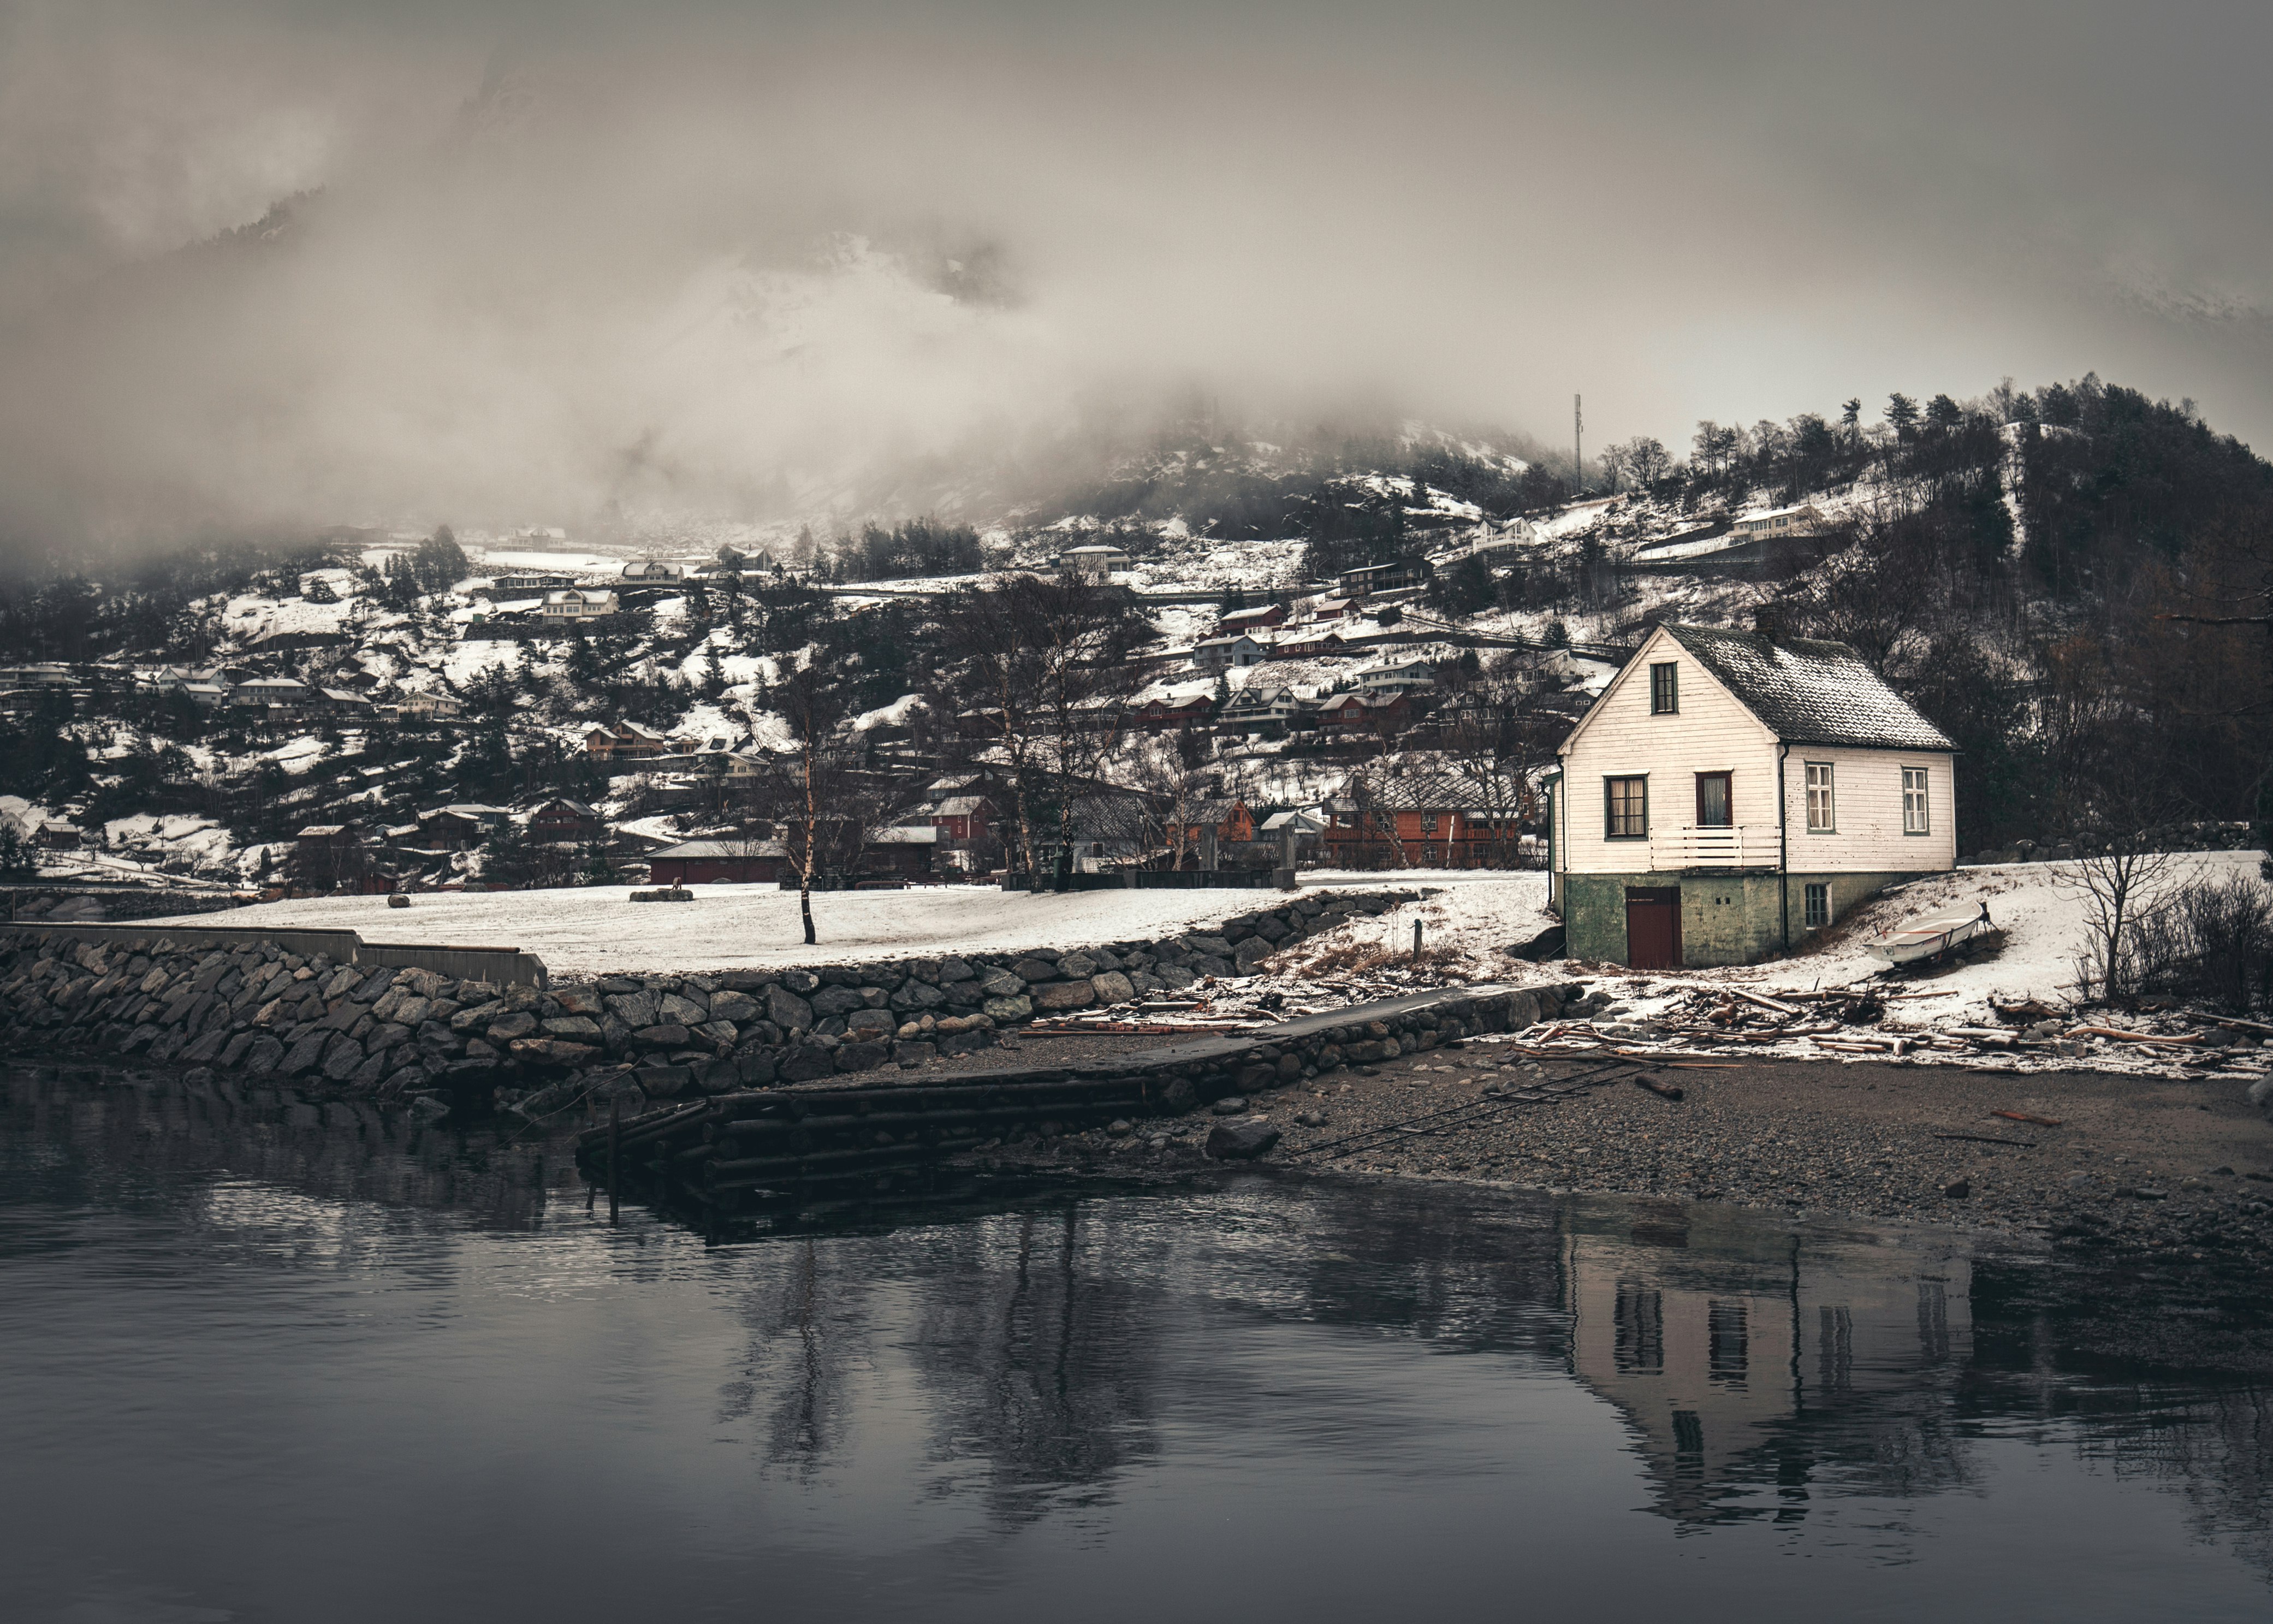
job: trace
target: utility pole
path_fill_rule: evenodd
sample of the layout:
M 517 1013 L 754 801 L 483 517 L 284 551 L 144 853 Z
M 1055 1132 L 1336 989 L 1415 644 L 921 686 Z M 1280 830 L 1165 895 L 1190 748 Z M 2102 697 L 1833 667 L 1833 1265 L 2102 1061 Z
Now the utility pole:
M 1583 433 L 1582 396 L 1574 393 L 1573 401 L 1574 441 L 1574 473 L 1573 483 L 1574 493 L 1584 494 L 1582 437 Z

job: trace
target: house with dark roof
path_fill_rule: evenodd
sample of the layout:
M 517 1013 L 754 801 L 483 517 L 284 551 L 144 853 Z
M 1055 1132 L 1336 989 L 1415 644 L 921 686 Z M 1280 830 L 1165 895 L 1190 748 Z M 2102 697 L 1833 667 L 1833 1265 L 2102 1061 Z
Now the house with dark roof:
M 1653 631 L 1564 742 L 1551 802 L 1552 903 L 1563 914 L 1572 957 L 1649 969 L 1752 962 L 1790 949 L 1887 886 L 1954 866 L 1954 744 L 1898 695 L 1849 644 L 1668 623 Z
M 568 797 L 554 797 L 539 803 L 529 815 L 529 831 L 532 839 L 552 844 L 584 845 L 605 839 L 609 832 L 605 821 L 596 808 Z
M 1514 774 L 1484 768 L 1460 770 L 1424 761 L 1415 766 L 1393 761 L 1354 772 L 1324 806 L 1323 843 L 1329 866 L 1347 868 L 1511 868 L 1536 865 L 1535 843 L 1524 840 L 1525 827 L 1536 808 L 1524 781 Z

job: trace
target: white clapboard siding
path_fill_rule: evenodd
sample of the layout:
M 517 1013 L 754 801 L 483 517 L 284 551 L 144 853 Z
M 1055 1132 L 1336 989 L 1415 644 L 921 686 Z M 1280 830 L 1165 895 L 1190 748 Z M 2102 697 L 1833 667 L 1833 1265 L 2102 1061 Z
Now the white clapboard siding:
M 1948 753 L 1888 751 L 1794 745 L 1786 763 L 1790 872 L 1914 871 L 1950 868 L 1955 861 L 1953 762 Z M 1808 831 L 1804 763 L 1830 763 L 1834 770 L 1835 833 Z M 1921 837 L 1903 833 L 1901 780 L 1904 766 L 1928 770 L 1929 831 Z
M 1696 774 L 1722 771 L 1731 773 L 1732 816 L 1747 866 L 1773 861 L 1780 744 L 1774 733 L 1662 627 L 1654 632 L 1564 744 L 1557 832 L 1559 868 L 1571 873 L 1633 873 L 1653 868 L 1653 846 L 1662 859 L 1698 844 L 1680 837 L 1695 824 Z M 1790 872 L 1911 872 L 1950 868 L 1955 858 L 1953 756 L 1946 751 L 1795 745 L 1785 755 L 1782 765 Z M 1641 774 L 1649 779 L 1650 839 L 1611 839 L 1605 836 L 1605 778 Z M 1805 763 L 1830 762 L 1834 771 L 1837 829 L 1812 834 L 1806 828 Z M 1924 766 L 1929 772 L 1930 831 L 1921 837 L 1903 833 L 1901 769 Z M 1670 661 L 1679 670 L 1677 713 L 1651 714 L 1649 667 Z
M 1579 873 L 1632 872 L 1650 868 L 1649 841 L 1606 839 L 1603 779 L 1612 776 L 1648 775 L 1650 831 L 1659 836 L 1695 824 L 1697 773 L 1730 771 L 1733 821 L 1737 826 L 1774 824 L 1776 744 L 1767 728 L 1716 681 L 1695 658 L 1661 628 L 1646 642 L 1642 654 L 1618 675 L 1567 743 L 1563 788 L 1568 799 L 1564 869 Z M 1669 663 L 1677 665 L 1677 714 L 1651 714 L 1649 665 Z

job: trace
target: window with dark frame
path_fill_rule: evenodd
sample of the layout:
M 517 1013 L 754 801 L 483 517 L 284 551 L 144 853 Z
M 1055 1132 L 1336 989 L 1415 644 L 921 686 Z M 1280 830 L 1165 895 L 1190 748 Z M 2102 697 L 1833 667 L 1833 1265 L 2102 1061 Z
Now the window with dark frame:
M 1804 923 L 1807 929 L 1823 929 L 1831 922 L 1828 883 L 1807 883 L 1804 887 Z
M 1728 828 L 1733 825 L 1732 773 L 1726 771 L 1696 774 L 1696 822 L 1699 828 Z
M 1651 712 L 1654 715 L 1677 714 L 1678 710 L 1677 676 L 1677 663 L 1654 663 L 1650 667 Z
M 1647 837 L 1647 779 L 1645 775 L 1605 778 L 1606 809 L 1606 838 L 1640 838 Z

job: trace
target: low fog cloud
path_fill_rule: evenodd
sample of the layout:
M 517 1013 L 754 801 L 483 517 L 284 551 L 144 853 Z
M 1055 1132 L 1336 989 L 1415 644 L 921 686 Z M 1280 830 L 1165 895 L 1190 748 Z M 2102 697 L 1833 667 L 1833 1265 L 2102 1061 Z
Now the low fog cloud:
M 2262 7 L 1920 6 L 1834 15 L 1800 4 L 1349 7 L 226 4 L 14 0 L 0 20 L 0 523 L 19 545 L 157 538 L 218 523 L 622 523 L 678 515 L 767 518 L 998 500 L 1199 398 L 1247 420 L 1297 425 L 1364 411 L 1567 436 L 1570 394 L 1586 392 L 1590 443 L 1645 432 L 1681 446 L 1695 417 L 1780 417 L 1842 400 L 2100 372 L 2202 407 L 2259 445 L 2273 440 L 2266 104 L 2249 82 L 2273 40 Z

